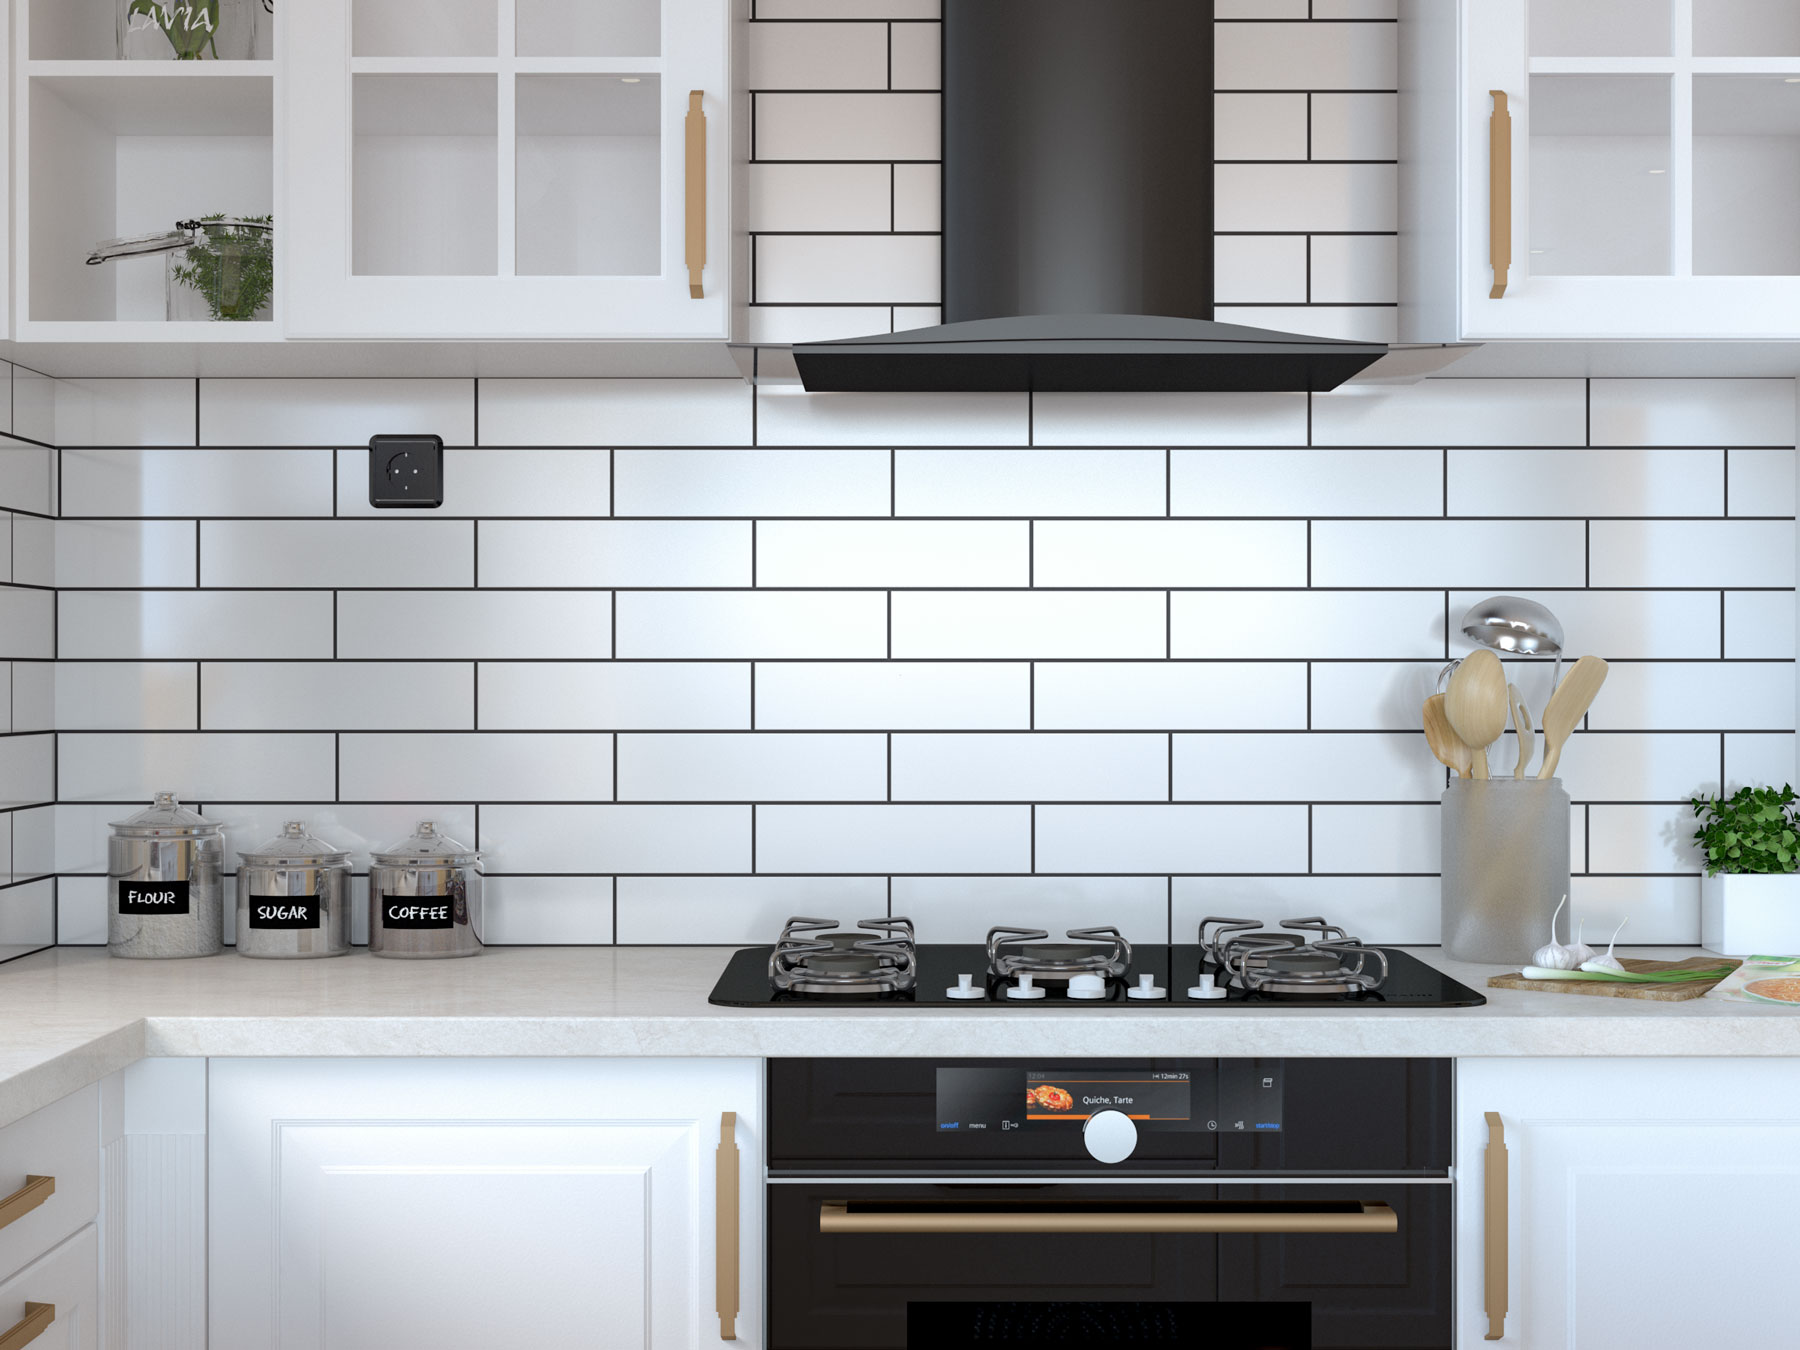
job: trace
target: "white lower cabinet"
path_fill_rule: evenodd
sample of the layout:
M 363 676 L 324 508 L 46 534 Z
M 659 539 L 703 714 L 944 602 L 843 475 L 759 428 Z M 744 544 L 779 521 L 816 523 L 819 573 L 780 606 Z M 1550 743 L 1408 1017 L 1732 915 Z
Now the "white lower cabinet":
M 209 1070 L 209 1343 L 234 1350 L 391 1350 L 399 1345 L 474 1350 L 506 1345 L 558 1350 L 597 1347 L 688 1350 L 725 1340 L 758 1350 L 762 1337 L 762 1077 L 760 1060 L 213 1060 Z M 717 1187 L 722 1139 L 735 1151 L 737 1186 Z
M 1459 1060 L 1457 1082 L 1457 1346 L 1472 1350 L 1503 1327 L 1500 1344 L 1540 1350 L 1642 1350 L 1646 1347 L 1750 1343 L 1763 1337 L 1789 1301 L 1800 1244 L 1792 1220 L 1800 1210 L 1800 1059 Z M 1488 1168 L 1500 1166 L 1500 1151 L 1490 1148 L 1489 1112 L 1497 1114 L 1504 1141 L 1506 1220 L 1487 1197 Z M 1503 1259 L 1506 1273 L 1503 1303 L 1486 1279 Z M 1503 1323 L 1489 1314 L 1504 1305 Z
M 0 1344 L 27 1346 L 32 1350 L 97 1350 L 99 1343 L 99 1258 L 97 1229 L 90 1224 L 0 1285 Z

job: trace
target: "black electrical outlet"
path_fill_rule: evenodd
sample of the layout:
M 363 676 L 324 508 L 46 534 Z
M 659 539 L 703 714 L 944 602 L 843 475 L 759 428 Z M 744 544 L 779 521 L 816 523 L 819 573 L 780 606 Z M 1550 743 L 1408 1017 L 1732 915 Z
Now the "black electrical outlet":
M 369 479 L 369 502 L 379 508 L 434 508 L 443 505 L 443 441 L 437 436 L 376 435 L 370 440 Z

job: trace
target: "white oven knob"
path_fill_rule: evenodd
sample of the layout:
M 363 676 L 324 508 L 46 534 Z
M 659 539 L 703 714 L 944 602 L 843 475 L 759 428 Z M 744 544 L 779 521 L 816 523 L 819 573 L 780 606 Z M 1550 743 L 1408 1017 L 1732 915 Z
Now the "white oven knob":
M 1198 1000 L 1220 1000 L 1228 997 L 1228 990 L 1217 985 L 1215 975 L 1208 973 L 1203 973 L 1198 976 L 1198 983 L 1187 991 L 1190 998 Z
M 1068 996 L 1073 999 L 1096 1000 L 1106 998 L 1106 980 L 1098 974 L 1086 973 L 1072 976 L 1068 982 Z
M 1141 1000 L 1155 1000 L 1164 998 L 1167 993 L 1166 989 L 1155 985 L 1153 975 L 1147 973 L 1139 975 L 1139 984 L 1126 990 L 1129 998 Z
M 1020 974 L 1016 985 L 1007 988 L 1007 997 L 1013 999 L 1043 999 L 1046 995 L 1045 989 L 1034 984 L 1033 974 L 1026 972 Z
M 1126 1114 L 1114 1109 L 1094 1113 L 1086 1122 L 1083 1131 L 1083 1141 L 1090 1155 L 1096 1160 L 1106 1164 L 1116 1164 L 1130 1157 L 1134 1151 L 1138 1136 L 1137 1126 Z
M 961 1000 L 983 999 L 987 996 L 985 987 L 978 988 L 973 985 L 973 975 L 961 972 L 958 976 L 958 985 L 946 988 L 946 997 Z

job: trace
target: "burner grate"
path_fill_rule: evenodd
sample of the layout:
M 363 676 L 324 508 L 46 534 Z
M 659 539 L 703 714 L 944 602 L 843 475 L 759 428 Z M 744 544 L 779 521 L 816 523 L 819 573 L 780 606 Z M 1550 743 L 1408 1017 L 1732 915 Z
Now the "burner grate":
M 885 994 L 913 989 L 917 974 L 917 953 L 912 920 L 902 917 L 860 920 L 855 926 L 882 936 L 865 936 L 841 930 L 838 920 L 796 916 L 788 919 L 768 961 L 768 980 L 776 992 L 834 995 Z

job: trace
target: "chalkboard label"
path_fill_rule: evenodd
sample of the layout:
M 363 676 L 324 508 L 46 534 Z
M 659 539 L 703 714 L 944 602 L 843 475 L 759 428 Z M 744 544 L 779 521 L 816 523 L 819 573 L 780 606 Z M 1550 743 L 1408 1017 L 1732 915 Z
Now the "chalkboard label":
M 186 915 L 190 913 L 189 880 L 146 882 L 119 881 L 118 886 L 118 913 L 126 915 Z
M 321 901 L 315 896 L 261 895 L 252 893 L 249 899 L 249 926 L 254 929 L 318 929 L 321 925 Z
M 382 902 L 382 926 L 386 929 L 449 929 L 454 927 L 452 898 L 387 897 Z

